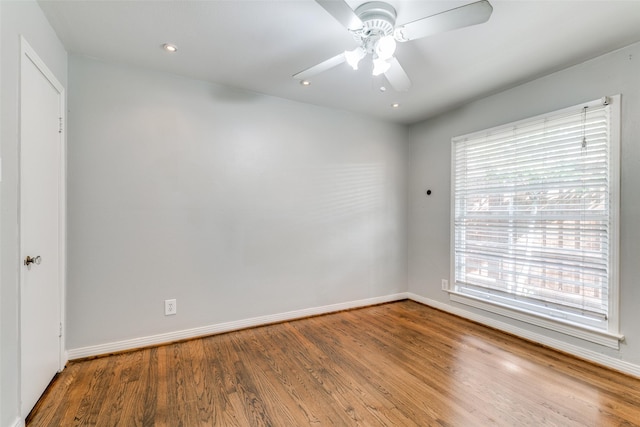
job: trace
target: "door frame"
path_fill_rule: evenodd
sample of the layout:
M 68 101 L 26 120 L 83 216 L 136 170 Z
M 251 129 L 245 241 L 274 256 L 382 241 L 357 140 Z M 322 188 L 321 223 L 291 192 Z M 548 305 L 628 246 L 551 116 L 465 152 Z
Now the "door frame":
M 22 84 L 22 71 L 26 60 L 30 61 L 45 77 L 60 94 L 60 139 L 58 189 L 58 208 L 59 212 L 58 235 L 58 253 L 59 257 L 58 280 L 58 290 L 59 298 L 58 303 L 60 326 L 59 355 L 58 372 L 62 371 L 67 362 L 66 346 L 65 342 L 66 330 L 65 307 L 66 283 L 66 141 L 66 92 L 64 87 L 22 35 L 20 35 L 20 74 L 19 91 Z M 22 315 L 23 293 L 25 276 L 22 263 L 23 248 L 22 235 L 22 225 L 24 221 L 22 209 L 22 175 L 24 171 L 21 149 L 22 140 L 21 129 L 22 117 L 20 116 L 19 133 L 20 132 L 18 152 L 19 162 L 19 182 L 18 219 L 19 273 L 20 295 L 19 314 L 18 319 L 20 340 L 19 345 L 20 351 L 19 384 L 20 410 L 21 416 L 23 411 L 22 394 L 22 384 L 23 380 L 22 369 Z M 20 94 L 20 115 L 22 110 L 22 99 Z

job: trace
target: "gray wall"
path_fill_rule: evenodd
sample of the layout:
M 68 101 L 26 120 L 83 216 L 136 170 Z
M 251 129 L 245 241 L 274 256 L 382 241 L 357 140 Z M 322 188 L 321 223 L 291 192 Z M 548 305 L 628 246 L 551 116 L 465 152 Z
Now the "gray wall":
M 18 251 L 18 164 L 19 100 L 18 96 L 19 80 L 20 38 L 21 34 L 45 62 L 62 84 L 67 86 L 67 54 L 35 1 L 13 1 L 1 0 L 0 4 L 1 16 L 0 80 L 1 104 L 0 131 L 1 140 L 0 153 L 2 160 L 2 175 L 0 203 L 1 207 L 0 220 L 0 234 L 2 238 L 0 261 L 0 343 L 1 347 L 0 368 L 0 426 L 7 426 L 13 424 L 19 414 L 18 408 L 19 402 L 19 333 L 18 312 L 19 296 L 18 273 L 20 265 L 20 257 Z
M 124 67 L 72 56 L 69 63 L 68 220 L 67 349 L 78 348 L 307 308 L 388 295 L 406 291 L 406 128 L 348 113 L 306 105 L 151 71 Z M 163 299 L 177 298 L 178 315 L 164 317 Z
M 638 320 L 638 308 L 640 304 L 640 288 L 637 283 L 640 272 L 640 193 L 638 186 L 640 179 L 640 43 L 624 49 L 469 104 L 457 110 L 410 127 L 409 191 L 408 195 L 409 209 L 409 291 L 442 304 L 475 313 L 545 335 L 557 340 L 640 366 L 640 324 Z M 618 93 L 622 94 L 621 226 L 620 269 L 621 332 L 627 337 L 618 351 L 564 336 L 449 302 L 447 294 L 441 290 L 441 279 L 449 278 L 450 256 L 450 206 L 451 138 L 457 136 L 587 101 Z M 424 193 L 428 187 L 434 191 L 429 198 Z

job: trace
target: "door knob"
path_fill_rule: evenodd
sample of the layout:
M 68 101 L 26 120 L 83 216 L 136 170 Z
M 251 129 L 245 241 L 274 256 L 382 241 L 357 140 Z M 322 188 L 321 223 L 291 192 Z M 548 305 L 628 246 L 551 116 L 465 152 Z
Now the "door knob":
M 30 267 L 32 263 L 33 264 L 39 265 L 41 262 L 41 256 L 37 256 L 33 257 L 27 256 L 24 261 L 24 265 L 28 267 Z

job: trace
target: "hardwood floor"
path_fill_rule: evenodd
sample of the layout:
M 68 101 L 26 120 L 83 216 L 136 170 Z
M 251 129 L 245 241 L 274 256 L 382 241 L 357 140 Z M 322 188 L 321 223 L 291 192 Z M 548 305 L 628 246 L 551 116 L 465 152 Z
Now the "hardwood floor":
M 28 419 L 28 426 L 279 426 L 333 425 L 346 426 L 484 426 L 491 425 L 514 426 L 532 425 L 571 426 L 631 426 L 640 424 L 640 381 L 573 358 L 410 301 L 404 301 L 235 332 L 101 358 L 71 363 L 53 382 Z

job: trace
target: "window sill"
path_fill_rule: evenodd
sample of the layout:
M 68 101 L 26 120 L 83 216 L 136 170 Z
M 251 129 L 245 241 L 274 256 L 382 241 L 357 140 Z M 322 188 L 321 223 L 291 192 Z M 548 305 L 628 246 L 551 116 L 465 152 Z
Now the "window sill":
M 619 342 L 625 339 L 623 335 L 611 333 L 606 331 L 598 330 L 567 322 L 561 321 L 535 313 L 516 309 L 500 304 L 465 295 L 454 291 L 448 291 L 450 296 L 451 301 L 467 305 L 527 323 L 565 334 L 571 336 L 615 349 L 619 349 Z

